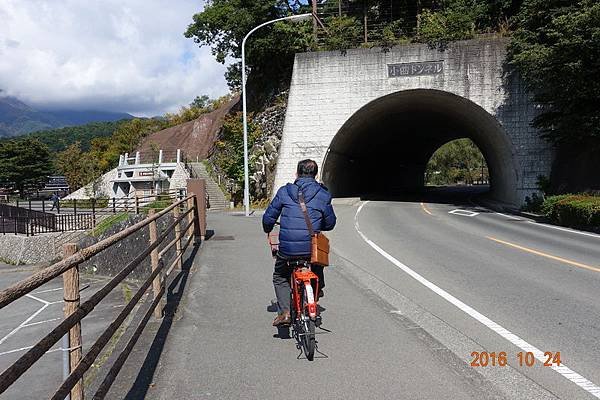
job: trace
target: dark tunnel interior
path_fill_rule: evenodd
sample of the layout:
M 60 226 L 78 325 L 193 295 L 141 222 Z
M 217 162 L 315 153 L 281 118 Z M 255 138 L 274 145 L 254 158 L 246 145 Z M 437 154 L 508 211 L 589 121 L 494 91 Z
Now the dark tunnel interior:
M 341 128 L 332 141 L 323 164 L 323 180 L 335 197 L 347 197 L 377 195 L 395 196 L 403 193 L 421 191 L 424 186 L 424 173 L 428 160 L 439 147 L 451 140 L 466 137 L 471 138 L 481 150 L 489 167 L 491 187 L 490 192 L 491 196 L 503 201 L 514 202 L 514 190 L 516 183 L 512 146 L 501 126 L 493 116 L 471 101 L 450 93 L 433 90 L 409 90 L 388 95 L 373 101 L 356 112 Z

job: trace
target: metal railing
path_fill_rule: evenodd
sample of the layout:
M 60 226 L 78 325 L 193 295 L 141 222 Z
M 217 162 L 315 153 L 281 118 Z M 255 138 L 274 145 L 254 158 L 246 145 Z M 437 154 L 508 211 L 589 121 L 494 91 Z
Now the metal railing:
M 61 201 L 63 205 L 58 207 L 54 214 L 45 200 L 36 201 L 32 200 L 17 202 L 16 206 L 0 204 L 0 234 L 24 234 L 28 236 L 46 233 L 85 230 L 94 228 L 98 222 L 98 218 L 104 215 L 115 214 L 123 212 L 136 214 L 145 213 L 152 207 L 159 208 L 160 203 L 170 202 L 174 199 L 182 199 L 185 195 L 186 189 L 165 191 L 159 194 L 135 195 L 119 198 L 91 199 Z
M 64 259 L 46 268 L 0 292 L 0 310 L 62 274 L 65 306 L 64 311 L 64 320 L 9 367 L 0 374 L 0 394 L 4 392 L 62 338 L 69 334 L 69 374 L 56 391 L 50 398 L 54 400 L 63 399 L 70 395 L 71 400 L 80 400 L 84 397 L 83 376 L 148 289 L 152 286 L 153 300 L 134 332 L 108 372 L 92 398 L 103 400 L 152 315 L 160 319 L 163 311 L 166 279 L 175 268 L 182 268 L 184 254 L 192 242 L 195 246 L 202 240 L 206 228 L 204 194 L 205 187 L 203 182 L 196 186 L 196 193 L 180 199 L 175 198 L 171 205 L 160 211 L 150 210 L 147 218 L 93 245 L 78 251 L 75 244 L 64 244 Z M 149 232 L 149 245 L 136 256 L 100 289 L 80 304 L 79 285 L 79 265 L 131 235 L 148 226 Z M 117 316 L 83 355 L 80 322 L 118 285 L 149 256 L 151 264 L 151 273 Z M 157 220 L 171 214 L 173 219 L 163 231 L 158 228 Z M 175 247 L 174 256 L 167 261 L 167 253 Z M 160 246 L 170 234 L 175 238 L 168 243 Z

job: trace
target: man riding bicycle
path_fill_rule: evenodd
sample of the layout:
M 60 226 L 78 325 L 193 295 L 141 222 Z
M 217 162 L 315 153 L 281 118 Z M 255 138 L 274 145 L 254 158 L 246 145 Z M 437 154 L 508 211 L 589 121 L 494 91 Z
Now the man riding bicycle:
M 293 267 L 288 264 L 289 260 L 310 260 L 311 248 L 311 239 L 305 218 L 299 202 L 299 192 L 302 192 L 314 231 L 316 232 L 333 230 L 336 223 L 336 217 L 331 202 L 331 195 L 324 186 L 316 181 L 318 167 L 315 161 L 308 159 L 299 162 L 297 168 L 297 178 L 293 184 L 289 183 L 279 189 L 264 214 L 262 221 L 264 232 L 270 233 L 281 215 L 279 239 L 279 247 L 274 268 L 273 281 L 275 291 L 281 312 L 273 321 L 273 326 L 285 325 L 290 324 L 290 286 L 289 282 Z M 324 287 L 323 267 L 313 265 L 312 270 L 318 276 L 320 288 Z M 321 289 L 317 297 L 322 297 L 323 293 Z

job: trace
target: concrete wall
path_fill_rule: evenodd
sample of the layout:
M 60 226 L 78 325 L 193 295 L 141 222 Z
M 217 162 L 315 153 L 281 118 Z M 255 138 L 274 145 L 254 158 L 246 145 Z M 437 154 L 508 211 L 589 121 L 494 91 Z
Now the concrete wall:
M 112 197 L 112 190 L 113 184 L 111 181 L 117 177 L 117 168 L 115 168 L 102 175 L 99 190 L 97 197 Z M 84 186 L 65 197 L 65 199 L 88 199 L 92 197 L 91 184 L 87 184 L 89 185 Z
M 297 161 L 304 158 L 313 158 L 322 166 L 328 149 L 333 139 L 347 121 L 369 103 L 388 95 L 415 89 L 431 89 L 455 95 L 468 100 L 497 120 L 506 136 L 508 147 L 502 150 L 503 154 L 512 154 L 512 159 L 508 163 L 515 171 L 503 171 L 516 176 L 516 184 L 511 193 L 503 193 L 503 199 L 517 203 L 522 202 L 525 196 L 537 191 L 536 182 L 538 174 L 548 176 L 554 155 L 551 148 L 530 125 L 535 113 L 534 105 L 519 80 L 505 78 L 505 67 L 506 39 L 480 39 L 454 43 L 445 51 L 430 49 L 427 45 L 413 44 L 396 47 L 385 53 L 378 49 L 350 49 L 345 56 L 337 52 L 321 52 L 297 54 L 295 61 L 275 182 L 276 188 L 293 179 Z M 388 64 L 443 60 L 443 72 L 438 75 L 394 77 L 388 77 Z
M 146 249 L 149 244 L 149 228 L 146 226 L 91 258 L 80 265 L 81 270 L 85 273 L 90 275 L 97 274 L 103 276 L 114 276 L 119 272 L 132 260 Z M 98 237 L 86 236 L 77 243 L 80 249 L 85 248 L 97 243 L 102 240 L 121 231 L 145 218 L 147 215 L 132 215 L 125 221 L 116 224 L 112 226 Z M 149 275 L 151 271 L 150 258 L 148 255 L 144 260 L 129 276 L 129 278 L 139 279 L 143 279 Z M 169 215 L 159 219 L 157 225 L 160 232 L 173 222 L 173 217 Z M 175 253 L 175 246 L 166 253 L 165 261 L 170 264 L 173 260 Z M 160 248 L 174 239 L 174 232 L 171 232 L 164 240 Z

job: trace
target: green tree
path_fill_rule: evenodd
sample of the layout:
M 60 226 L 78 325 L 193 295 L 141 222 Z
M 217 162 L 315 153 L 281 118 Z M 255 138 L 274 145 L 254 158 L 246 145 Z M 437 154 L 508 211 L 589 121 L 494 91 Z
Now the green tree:
M 541 105 L 541 112 L 533 123 L 544 132 L 545 137 L 558 144 L 600 148 L 600 81 L 598 77 L 600 70 L 600 3 L 596 0 L 573 1 L 569 0 L 525 0 L 517 18 L 517 28 L 509 48 L 509 59 L 517 68 L 535 98 Z
M 231 184 L 232 190 L 232 199 L 235 201 L 242 197 L 242 189 L 244 184 L 243 131 L 242 114 L 238 112 L 234 115 L 230 115 L 225 118 L 221 134 L 215 145 L 216 149 L 211 159 L 217 169 L 232 180 Z M 248 125 L 248 144 L 249 150 L 253 146 L 257 139 L 261 134 L 260 127 L 252 122 L 250 117 L 250 121 Z
M 76 142 L 71 145 L 65 150 L 57 154 L 55 163 L 57 170 L 65 176 L 72 190 L 76 190 L 90 183 L 90 186 L 87 195 L 91 197 L 96 198 L 101 195 L 101 177 L 104 171 L 102 162 L 98 159 L 99 153 L 95 152 L 84 152 L 81 150 L 80 143 Z
M 84 172 L 81 165 L 81 161 L 83 157 L 83 153 L 79 142 L 75 142 L 61 152 L 56 155 L 55 164 L 58 171 L 65 176 L 69 185 L 72 190 L 76 190 L 87 183 Z
M 450 185 L 459 183 L 472 184 L 477 180 L 481 178 L 481 171 L 484 170 L 484 180 L 488 181 L 487 170 L 487 166 L 483 156 L 478 147 L 469 139 L 464 138 L 451 141 L 440 147 L 431 157 L 426 167 L 425 180 L 427 184 L 440 185 Z
M 191 38 L 201 46 L 209 46 L 217 61 L 224 64 L 230 58 L 240 60 L 242 39 L 251 29 L 266 21 L 309 10 L 308 5 L 302 5 L 299 1 L 275 0 L 249 1 L 245 0 L 212 0 L 206 4 L 203 11 L 193 15 L 193 23 L 188 26 L 184 36 Z M 287 23 L 278 23 L 255 32 L 246 44 L 246 63 L 249 70 L 248 85 L 255 85 L 267 97 L 282 90 L 288 83 L 295 53 L 305 51 L 313 46 L 312 35 L 312 23 L 307 21 L 295 24 Z M 238 89 L 241 85 L 241 62 L 230 63 L 227 69 L 226 79 L 231 89 Z M 256 89 L 249 93 L 260 93 Z
M 475 33 L 475 23 L 476 15 L 472 8 L 467 7 L 463 4 L 456 4 L 443 10 L 435 12 L 428 10 L 424 10 L 419 16 L 419 24 L 418 39 L 431 45 L 436 47 L 445 48 L 449 42 L 459 40 L 469 39 L 473 37 Z
M 35 139 L 28 138 L 24 140 L 13 140 L 0 143 L 0 181 L 4 185 L 12 188 L 18 191 L 20 196 L 24 197 L 26 193 L 42 188 L 47 181 L 49 175 L 53 173 L 49 150 L 46 145 Z
M 190 108 L 195 108 L 204 109 L 209 107 L 210 105 L 210 97 L 207 95 L 203 95 L 201 96 L 196 96 L 194 100 L 190 103 Z
M 348 49 L 353 48 L 358 43 L 360 43 L 362 32 L 360 24 L 355 17 L 341 16 L 335 16 L 326 21 L 327 23 L 328 34 L 323 39 L 322 45 L 325 50 L 337 50 L 344 52 Z

